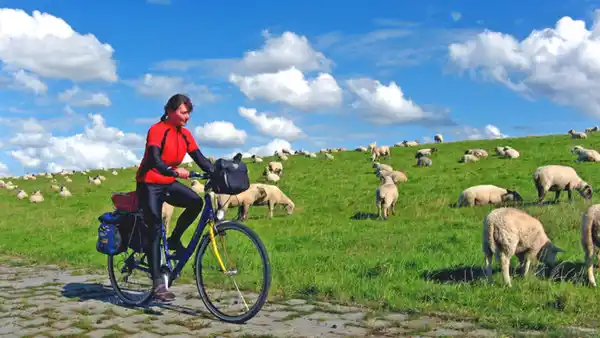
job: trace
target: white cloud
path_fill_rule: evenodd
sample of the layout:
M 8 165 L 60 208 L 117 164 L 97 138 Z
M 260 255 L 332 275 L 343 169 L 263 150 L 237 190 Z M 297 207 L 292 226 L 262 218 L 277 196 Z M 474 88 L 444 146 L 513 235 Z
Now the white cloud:
M 106 107 L 111 105 L 111 101 L 106 94 L 101 92 L 93 93 L 81 90 L 78 86 L 74 85 L 71 89 L 68 89 L 58 95 L 59 100 L 64 102 L 68 102 L 70 105 L 77 106 L 87 107 L 92 106 L 104 106 Z
M 240 76 L 235 74 L 231 74 L 229 80 L 240 88 L 245 95 L 253 101 L 257 98 L 261 98 L 273 103 L 283 103 L 297 109 L 306 111 L 321 108 L 325 108 L 337 106 L 342 102 L 342 91 L 334 78 L 330 74 L 324 73 L 320 73 L 315 79 L 307 80 L 299 69 L 292 67 L 291 68 L 273 73 L 265 73 L 252 76 Z
M 195 135 L 200 147 L 204 146 L 218 148 L 229 148 L 235 146 L 239 146 L 244 144 L 247 138 L 247 133 L 243 130 L 237 129 L 231 122 L 223 121 L 216 121 L 212 122 L 208 122 L 201 126 L 195 128 Z
M 158 98 L 163 100 L 166 102 L 170 97 L 176 93 L 185 93 L 189 95 L 193 102 L 209 102 L 217 100 L 217 96 L 210 91 L 207 86 L 188 82 L 181 77 L 147 74 L 145 74 L 142 78 L 128 82 L 135 87 L 138 93 L 145 96 Z
M 36 10 L 30 15 L 24 11 L 19 9 L 1 8 L 0 13 L 0 60 L 4 63 L 6 68 L 14 70 L 24 69 L 48 78 L 69 79 L 75 81 L 84 81 L 99 80 L 113 82 L 117 80 L 116 63 L 112 57 L 114 50 L 109 44 L 100 42 L 93 34 L 81 34 L 73 30 L 71 26 L 62 19 L 47 13 L 41 13 Z
M 532 31 L 530 35 L 521 41 L 508 34 L 486 30 L 466 42 L 451 44 L 448 48 L 451 62 L 461 70 L 469 70 L 472 75 L 478 74 L 484 79 L 498 82 L 530 99 L 539 96 L 548 98 L 559 104 L 576 107 L 593 116 L 600 117 L 600 11 L 596 11 L 596 16 L 591 29 L 587 30 L 584 20 L 575 20 L 566 16 L 558 20 L 555 27 Z
M 10 176 L 10 173 L 8 168 L 7 165 L 1 162 L 0 163 L 0 177 L 3 177 Z
M 293 141 L 304 136 L 303 131 L 290 120 L 282 117 L 270 117 L 263 113 L 258 114 L 256 109 L 242 107 L 238 107 L 238 113 L 249 121 L 257 128 L 259 132 L 265 135 L 282 138 L 291 141 Z
M 487 124 L 483 129 L 466 126 L 459 129 L 454 129 L 453 134 L 459 139 L 467 139 L 471 140 L 490 139 L 496 139 L 505 138 L 509 136 L 502 133 L 499 128 L 491 124 Z
M 11 140 L 11 144 L 17 148 L 9 153 L 26 168 L 42 171 L 78 170 L 129 166 L 138 163 L 141 159 L 137 157 L 133 150 L 143 148 L 145 140 L 142 136 L 132 133 L 126 133 L 114 127 L 106 126 L 103 117 L 98 114 L 87 114 L 91 123 L 84 127 L 84 132 L 69 136 L 52 136 L 38 121 L 32 120 L 24 122 L 19 133 Z M 40 133 L 43 137 L 43 142 L 39 142 Z
M 34 92 L 37 95 L 46 93 L 48 89 L 47 85 L 40 80 L 35 74 L 27 73 L 21 69 L 12 74 L 13 78 L 13 83 L 12 87 L 18 89 Z
M 401 88 L 394 81 L 390 82 L 388 86 L 382 84 L 378 81 L 367 78 L 349 79 L 347 83 L 352 93 L 356 95 L 358 99 L 351 105 L 356 109 L 362 112 L 364 117 L 373 124 L 381 125 L 386 124 L 397 124 L 420 123 L 426 122 L 435 123 L 447 123 L 448 121 L 445 116 L 426 111 L 413 101 L 405 97 Z
M 279 138 L 275 138 L 266 144 L 260 146 L 252 147 L 246 152 L 237 149 L 228 155 L 225 156 L 225 158 L 231 158 L 238 153 L 242 153 L 242 157 L 245 158 L 251 157 L 252 155 L 263 156 L 272 156 L 277 150 L 288 149 L 292 149 L 291 144 L 287 141 Z

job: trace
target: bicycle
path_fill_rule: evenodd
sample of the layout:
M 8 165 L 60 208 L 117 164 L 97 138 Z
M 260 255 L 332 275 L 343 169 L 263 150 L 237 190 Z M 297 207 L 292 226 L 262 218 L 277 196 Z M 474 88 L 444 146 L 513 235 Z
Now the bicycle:
M 184 251 L 178 254 L 169 254 L 169 249 L 167 243 L 167 236 L 163 222 L 161 229 L 161 272 L 168 289 L 175 280 L 181 276 L 181 272 L 195 251 L 194 273 L 199 294 L 204 304 L 213 315 L 225 322 L 241 324 L 251 319 L 259 312 L 266 301 L 271 283 L 271 273 L 269 257 L 263 243 L 255 232 L 247 226 L 232 220 L 224 220 L 224 211 L 220 209 L 215 213 L 210 192 L 210 175 L 191 171 L 190 178 L 207 179 L 204 196 L 204 205 L 198 222 L 192 238 Z M 246 312 L 239 315 L 228 315 L 218 309 L 215 302 L 210 299 L 203 274 L 209 267 L 203 266 L 202 261 L 209 246 L 218 263 L 217 268 L 221 274 L 232 279 L 238 293 L 241 293 L 235 278 L 239 270 L 231 266 L 227 269 L 222 255 L 217 248 L 217 236 L 223 240 L 227 231 L 240 232 L 250 239 L 259 253 L 262 267 L 262 283 L 256 302 L 252 307 L 248 307 L 246 300 L 241 296 Z M 115 256 L 111 255 L 108 258 L 108 271 L 111 284 L 120 300 L 129 305 L 138 306 L 148 303 L 152 297 L 152 283 L 150 283 L 150 290 L 137 301 L 126 295 L 120 286 L 114 272 L 115 262 Z M 137 269 L 150 276 L 150 270 L 144 251 L 139 249 L 130 254 L 125 260 L 124 267 L 119 271 L 125 274 L 124 281 L 127 282 L 132 272 Z M 136 213 L 129 213 L 135 217 L 142 217 L 139 209 Z M 231 262 L 227 249 L 223 251 L 230 264 Z M 133 256 L 137 253 L 143 254 L 139 260 Z M 203 232 L 208 227 L 208 233 Z

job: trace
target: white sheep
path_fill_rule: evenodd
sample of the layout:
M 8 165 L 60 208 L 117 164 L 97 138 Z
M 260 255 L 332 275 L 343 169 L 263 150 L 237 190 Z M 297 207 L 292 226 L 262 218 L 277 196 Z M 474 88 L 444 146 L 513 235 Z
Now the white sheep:
M 405 147 L 408 147 L 415 146 L 419 145 L 419 142 L 417 140 L 413 141 L 408 141 L 404 140 L 401 144 Z
M 252 185 L 254 185 L 265 190 L 266 196 L 262 198 L 256 200 L 253 204 L 255 206 L 268 205 L 269 218 L 272 218 L 273 216 L 274 207 L 279 204 L 285 206 L 288 215 L 292 215 L 295 205 L 293 201 L 281 191 L 279 187 L 272 185 L 266 184 L 256 183 Z
M 334 158 L 334 156 L 329 153 L 325 153 L 325 155 L 326 159 L 331 160 L 335 159 Z
M 417 164 L 415 164 L 419 167 L 428 167 L 432 166 L 432 160 L 428 157 L 422 156 L 417 159 Z
M 386 158 L 390 158 L 391 156 L 390 148 L 387 146 L 375 146 L 375 147 L 371 149 L 371 156 L 373 162 L 381 156 L 383 156 Z
M 363 146 L 360 146 L 356 148 L 355 151 L 360 152 L 366 152 L 367 150 L 367 148 Z
M 435 144 L 436 143 L 443 143 L 443 136 L 440 134 L 436 134 L 434 137 Z
M 595 204 L 587 208 L 582 217 L 580 232 L 580 240 L 584 253 L 584 262 L 587 274 L 588 281 L 593 287 L 597 287 L 596 281 L 593 270 L 593 260 L 595 253 L 599 261 L 600 259 L 600 251 L 598 251 L 598 247 L 600 247 L 600 204 Z
M 459 162 L 464 163 L 468 163 L 475 162 L 479 161 L 479 158 L 477 156 L 470 154 L 464 154 L 459 161 Z
M 532 260 L 541 261 L 549 265 L 553 264 L 556 259 L 556 254 L 564 251 L 553 244 L 548 238 L 540 221 L 519 209 L 502 207 L 491 211 L 483 220 L 482 247 L 485 258 L 486 274 L 489 279 L 492 274 L 492 262 L 494 254 L 500 263 L 504 282 L 508 287 L 512 287 L 510 275 L 510 260 L 515 254 L 518 258 L 524 275 L 528 274 Z
M 382 164 L 378 162 L 373 162 L 373 163 L 372 167 L 377 170 L 382 170 L 393 171 L 393 167 L 390 165 L 386 164 Z
M 572 138 L 575 139 L 586 139 L 587 137 L 587 135 L 583 132 L 577 132 L 572 129 L 568 131 L 568 134 L 571 134 Z
M 252 155 L 251 157 L 254 163 L 262 163 L 263 161 L 263 159 L 255 155 Z
M 380 169 L 379 168 L 376 172 L 376 176 L 380 178 L 389 176 L 390 177 L 391 177 L 393 182 L 395 183 L 402 182 L 407 182 L 408 180 L 407 176 L 404 172 L 400 171 L 391 171 Z
M 29 200 L 33 203 L 39 203 L 45 200 L 43 196 L 39 190 L 35 190 L 29 198 Z
M 585 133 L 592 133 L 598 131 L 600 128 L 597 126 L 592 127 L 594 128 L 587 128 L 585 129 Z
M 198 181 L 196 180 L 192 180 L 191 183 L 191 189 L 197 193 L 197 194 L 201 194 L 204 193 L 204 185 Z
M 283 167 L 282 163 L 273 161 L 272 161 L 268 163 L 268 170 L 280 176 L 282 175 Z
M 249 207 L 257 201 L 266 197 L 267 195 L 265 189 L 260 187 L 255 184 L 250 184 L 248 189 L 236 195 L 219 194 L 215 194 L 215 199 L 217 203 L 218 208 L 226 212 L 229 206 L 238 207 L 238 218 L 242 220 L 247 220 Z
M 71 192 L 64 186 L 61 186 L 59 193 L 60 196 L 63 197 L 68 197 L 72 196 Z
M 470 154 L 480 158 L 483 158 L 488 157 L 488 153 L 484 149 L 480 149 L 476 148 L 477 149 L 469 149 L 465 151 L 465 154 Z
M 600 162 L 600 152 L 599 154 L 596 150 L 590 149 L 586 149 L 580 146 L 576 146 L 570 151 L 578 155 L 576 162 Z
M 492 204 L 498 204 L 510 201 L 522 201 L 523 199 L 517 191 L 511 190 L 488 184 L 472 186 L 462 191 L 459 196 L 457 205 L 458 207 L 465 206 L 470 206 Z
M 271 171 L 270 171 L 268 166 L 266 166 L 264 171 L 263 174 L 269 182 L 277 182 L 280 180 L 280 176 Z
M 99 185 L 100 185 L 102 181 L 101 180 L 98 176 L 97 176 L 93 178 L 89 176 L 88 177 L 88 182 L 92 184 Z
M 21 200 L 27 197 L 28 197 L 28 195 L 24 190 L 20 189 L 19 189 L 16 196 L 17 196 L 18 199 Z
M 433 153 L 438 151 L 437 148 L 424 148 L 426 149 L 421 149 L 416 152 L 415 157 L 417 159 L 422 156 L 431 156 L 432 154 Z
M 504 150 L 506 147 L 499 146 L 495 148 L 495 150 L 496 154 L 500 156 L 504 156 L 505 152 Z
M 116 175 L 114 176 L 118 175 L 118 172 L 115 170 L 113 170 L 112 173 L 112 175 Z M 188 166 L 189 167 L 191 167 L 191 161 Z
M 537 168 L 533 174 L 533 179 L 538 193 L 539 203 L 541 203 L 548 191 L 555 191 L 555 197 L 554 202 L 558 201 L 561 191 L 566 190 L 568 193 L 569 201 L 572 201 L 572 190 L 574 189 L 578 191 L 583 198 L 588 200 L 592 198 L 593 190 L 591 186 L 579 177 L 575 170 L 571 167 L 559 165 L 545 165 Z
M 506 158 L 518 158 L 520 157 L 520 153 L 516 150 L 512 148 L 505 147 L 504 150 L 504 155 L 502 155 Z
M 378 211 L 378 217 L 380 218 L 387 219 L 390 208 L 392 215 L 395 215 L 396 207 L 397 202 L 399 193 L 397 188 L 391 176 L 382 176 L 381 179 L 382 183 L 376 190 L 376 204 Z

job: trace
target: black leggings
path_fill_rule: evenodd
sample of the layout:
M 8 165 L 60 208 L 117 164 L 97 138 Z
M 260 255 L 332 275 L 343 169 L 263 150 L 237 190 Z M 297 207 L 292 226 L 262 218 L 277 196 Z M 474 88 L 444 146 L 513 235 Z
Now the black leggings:
M 203 200 L 198 194 L 188 187 L 178 181 L 168 184 L 157 184 L 137 182 L 136 192 L 138 197 L 139 207 L 143 209 L 143 219 L 149 230 L 149 247 L 146 248 L 146 252 L 155 287 L 161 283 L 160 268 L 160 248 L 162 217 L 162 207 L 164 201 L 176 207 L 185 208 L 184 212 L 179 217 L 176 226 L 171 237 L 178 240 L 186 229 L 192 224 L 202 209 L 203 205 Z

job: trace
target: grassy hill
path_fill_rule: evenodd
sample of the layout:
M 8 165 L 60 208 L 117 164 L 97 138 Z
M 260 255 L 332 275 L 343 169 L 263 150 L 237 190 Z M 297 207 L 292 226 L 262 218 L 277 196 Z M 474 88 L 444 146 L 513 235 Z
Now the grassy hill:
M 525 280 L 513 274 L 513 289 L 503 288 L 500 273 L 494 272 L 495 285 L 477 279 L 484 258 L 481 249 L 482 220 L 492 207 L 450 208 L 462 190 L 472 185 L 493 184 L 517 190 L 527 202 L 538 199 L 531 175 L 536 167 L 547 164 L 563 164 L 575 167 L 580 175 L 596 189 L 600 189 L 600 163 L 575 163 L 576 156 L 568 152 L 576 144 L 599 149 L 600 136 L 594 135 L 583 141 L 570 139 L 568 135 L 438 144 L 439 152 L 432 156 L 434 164 L 432 168 L 415 168 L 414 152 L 420 148 L 393 148 L 391 159 L 381 161 L 407 173 L 409 182 L 399 185 L 400 196 L 396 214 L 385 221 L 359 217 L 375 213 L 375 190 L 379 184 L 367 154 L 350 151 L 335 154 L 335 161 L 327 161 L 321 153 L 317 160 L 293 155 L 284 165 L 284 175 L 278 186 L 296 203 L 295 213 L 289 217 L 279 208 L 272 220 L 267 219 L 266 207 L 252 207 L 248 224 L 258 232 L 269 250 L 273 274 L 272 294 L 287 296 L 311 295 L 402 310 L 441 311 L 475 318 L 493 325 L 510 325 L 522 328 L 549 328 L 562 325 L 589 325 L 600 319 L 600 295 L 598 291 L 578 282 L 578 274 L 584 255 L 578 240 L 581 216 L 587 205 L 576 193 L 573 204 L 563 202 L 567 197 L 565 192 L 559 205 L 521 206 L 542 221 L 550 238 L 568 252 L 558 255 L 568 273 L 563 280 L 532 276 Z M 95 250 L 99 214 L 112 210 L 110 192 L 134 190 L 134 170 L 122 170 L 117 177 L 105 172 L 107 179 L 100 187 L 87 184 L 87 176 L 76 174 L 68 185 L 74 196 L 64 200 L 50 190 L 49 179 L 39 178 L 35 181 L 12 180 L 29 193 L 34 189 L 41 189 L 47 200 L 36 206 L 27 200 L 16 200 L 15 191 L 0 190 L 0 253 L 23 256 L 45 263 L 61 263 L 105 269 L 106 258 Z M 457 161 L 467 148 L 486 148 L 491 156 L 477 163 L 462 164 Z M 507 144 L 520 151 L 522 158 L 510 160 L 493 156 L 493 147 Z M 262 172 L 263 164 L 249 164 L 252 179 L 256 181 Z M 188 264 L 187 276 L 191 276 L 191 264 Z M 599 199 L 597 194 L 593 199 L 595 204 Z

